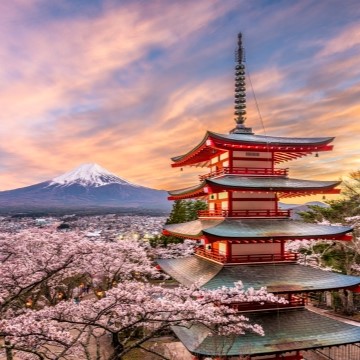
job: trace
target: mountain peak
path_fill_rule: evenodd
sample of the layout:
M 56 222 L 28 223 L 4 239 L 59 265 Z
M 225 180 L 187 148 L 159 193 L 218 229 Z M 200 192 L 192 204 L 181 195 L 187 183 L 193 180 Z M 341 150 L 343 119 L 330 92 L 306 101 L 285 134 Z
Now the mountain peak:
M 91 186 L 98 187 L 115 183 L 123 185 L 129 185 L 139 187 L 139 185 L 133 184 L 113 174 L 99 165 L 95 163 L 85 163 L 87 164 L 82 164 L 78 167 L 72 170 L 50 180 L 50 185 L 68 186 L 76 184 L 81 185 L 85 187 Z

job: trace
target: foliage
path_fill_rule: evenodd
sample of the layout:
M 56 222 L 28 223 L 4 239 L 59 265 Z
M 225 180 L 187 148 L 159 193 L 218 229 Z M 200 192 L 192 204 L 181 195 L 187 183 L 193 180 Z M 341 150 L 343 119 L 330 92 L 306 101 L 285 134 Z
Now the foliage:
M 309 206 L 310 210 L 308 211 L 299 213 L 302 217 L 304 221 L 311 222 L 319 222 L 326 220 L 332 223 L 340 223 L 347 224 L 347 218 L 360 215 L 360 170 L 348 174 L 350 177 L 342 182 L 343 190 L 342 192 L 343 196 L 341 199 L 327 201 L 328 207 L 314 206 Z
M 200 200 L 175 200 L 173 206 L 172 210 L 166 222 L 168 224 L 181 223 L 194 220 L 198 218 L 197 213 L 200 210 L 204 210 L 207 206 L 205 202 Z
M 198 217 L 198 211 L 206 209 L 207 205 L 206 202 L 199 200 L 175 200 L 173 205 L 172 210 L 167 220 L 166 219 L 166 224 L 174 224 L 186 222 L 196 220 Z M 174 236 L 157 235 L 149 240 L 150 245 L 154 247 L 159 246 L 166 247 L 170 244 L 178 244 L 183 242 L 184 240 L 181 238 Z
M 5 234 L 0 237 L 0 280 L 2 285 L 0 289 L 0 335 L 4 341 L 0 345 L 0 349 L 6 349 L 7 360 L 17 355 L 23 359 L 96 359 L 102 338 L 112 339 L 112 353 L 108 355 L 109 360 L 120 359 L 134 348 L 144 348 L 143 344 L 160 332 L 168 331 L 172 325 L 187 326 L 193 322 L 200 322 L 209 327 L 209 331 L 215 334 L 241 334 L 249 330 L 262 335 L 262 327 L 249 323 L 248 319 L 228 306 L 231 302 L 278 302 L 277 298 L 262 289 L 256 291 L 252 289 L 245 291 L 240 283 L 229 289 L 224 288 L 212 291 L 200 289 L 196 286 L 172 288 L 152 284 L 146 280 L 156 278 L 158 274 L 148 256 L 149 249 L 141 242 L 124 240 L 117 243 L 87 241 L 81 234 L 74 231 L 63 232 L 33 228 L 14 235 Z M 89 350 L 89 343 L 98 348 L 94 354 Z
M 350 173 L 349 178 L 343 182 L 343 197 L 337 200 L 327 201 L 328 207 L 311 206 L 309 211 L 299 213 L 305 222 L 327 222 L 333 224 L 340 224 L 353 227 L 353 240 L 350 242 L 339 241 L 328 243 L 322 242 L 318 243 L 311 247 L 308 247 L 306 255 L 310 255 L 313 259 L 316 258 L 319 265 L 323 267 L 329 267 L 347 274 L 360 273 L 360 224 L 359 220 L 360 216 L 360 170 Z M 340 299 L 342 306 L 342 311 L 348 314 L 352 314 L 354 310 L 352 297 L 352 293 L 346 290 L 342 290 L 336 295 L 336 299 Z

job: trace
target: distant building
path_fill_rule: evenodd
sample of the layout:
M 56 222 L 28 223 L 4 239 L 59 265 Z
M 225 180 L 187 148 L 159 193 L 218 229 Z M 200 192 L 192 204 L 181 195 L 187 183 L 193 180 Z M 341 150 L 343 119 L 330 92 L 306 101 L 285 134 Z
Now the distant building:
M 51 221 L 49 219 L 43 218 L 38 218 L 36 219 L 35 220 L 35 225 L 41 227 L 47 226 L 51 224 Z

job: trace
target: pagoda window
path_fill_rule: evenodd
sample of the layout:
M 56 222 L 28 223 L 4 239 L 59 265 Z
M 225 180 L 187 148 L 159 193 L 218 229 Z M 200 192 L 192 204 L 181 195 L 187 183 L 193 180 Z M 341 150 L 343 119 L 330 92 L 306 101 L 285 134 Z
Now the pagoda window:
M 226 256 L 227 254 L 227 243 L 225 242 L 219 242 L 218 245 L 218 249 L 219 255 L 221 255 Z
M 215 164 L 219 162 L 219 157 L 217 156 L 212 158 L 211 158 L 210 162 L 211 164 Z
M 221 192 L 219 193 L 218 194 L 218 198 L 221 199 L 228 199 L 228 193 L 226 192 Z
M 219 158 L 220 161 L 227 160 L 228 160 L 229 156 L 228 152 L 224 152 L 226 153 L 221 154 Z
M 228 201 L 222 201 L 221 204 L 221 209 L 224 210 L 228 210 Z

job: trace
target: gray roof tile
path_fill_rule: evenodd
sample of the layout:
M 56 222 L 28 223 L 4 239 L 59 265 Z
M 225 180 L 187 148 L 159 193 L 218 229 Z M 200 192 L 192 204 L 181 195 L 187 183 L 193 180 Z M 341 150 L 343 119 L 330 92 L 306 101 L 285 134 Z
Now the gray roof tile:
M 158 261 L 163 270 L 175 279 L 186 286 L 190 286 L 196 282 L 205 289 L 215 289 L 224 286 L 232 288 L 235 282 L 241 281 L 246 289 L 252 287 L 256 289 L 263 287 L 267 287 L 268 291 L 273 293 L 294 292 L 302 292 L 319 290 L 321 291 L 348 287 L 360 284 L 360 277 L 356 276 L 349 276 L 338 273 L 326 271 L 298 264 L 274 264 L 238 265 L 224 266 L 196 256 L 173 259 L 163 259 Z
M 302 308 L 298 309 L 273 311 L 266 312 L 245 314 L 249 317 L 251 323 L 261 324 L 265 332 L 265 336 L 260 336 L 252 333 L 236 336 L 210 336 L 209 328 L 199 324 L 194 324 L 190 328 L 180 327 L 173 327 L 173 331 L 188 349 L 190 352 L 207 356 L 218 355 L 226 355 L 230 356 L 243 355 L 258 355 L 297 350 L 304 350 L 316 348 L 343 345 L 360 342 L 360 327 L 351 325 L 314 313 Z

